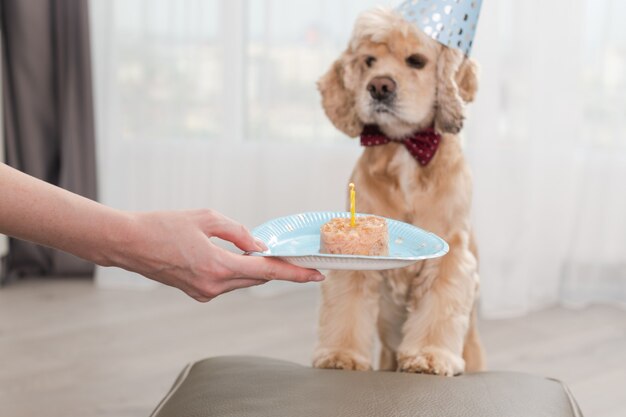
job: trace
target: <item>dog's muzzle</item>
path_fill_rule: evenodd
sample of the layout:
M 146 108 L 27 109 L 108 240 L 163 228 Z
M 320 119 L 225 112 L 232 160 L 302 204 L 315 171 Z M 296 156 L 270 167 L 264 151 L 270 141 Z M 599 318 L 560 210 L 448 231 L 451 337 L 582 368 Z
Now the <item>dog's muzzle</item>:
M 382 102 L 387 104 L 394 99 L 395 95 L 397 86 L 395 81 L 391 78 L 387 76 L 377 76 L 372 79 L 367 85 L 367 89 L 373 99 L 378 102 Z

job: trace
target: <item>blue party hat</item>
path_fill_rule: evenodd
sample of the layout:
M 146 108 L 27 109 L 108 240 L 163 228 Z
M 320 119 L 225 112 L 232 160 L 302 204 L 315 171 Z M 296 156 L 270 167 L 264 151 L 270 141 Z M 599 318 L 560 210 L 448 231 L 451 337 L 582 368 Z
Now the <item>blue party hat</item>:
M 426 34 L 446 46 L 458 48 L 468 56 L 470 55 L 480 11 L 482 0 L 406 0 L 396 9 L 404 18 L 418 27 Z

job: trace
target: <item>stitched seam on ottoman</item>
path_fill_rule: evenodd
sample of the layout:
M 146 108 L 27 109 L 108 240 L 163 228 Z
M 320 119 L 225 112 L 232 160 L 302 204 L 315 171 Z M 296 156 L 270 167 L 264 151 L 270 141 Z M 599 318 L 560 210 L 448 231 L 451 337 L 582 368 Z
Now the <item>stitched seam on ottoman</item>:
M 176 392 L 187 378 L 192 368 L 197 362 L 192 362 L 186 366 L 186 367 L 181 373 L 177 379 L 174 384 L 166 395 L 161 401 L 158 405 L 156 409 L 151 413 L 150 417 L 156 417 L 163 407 Z
M 575 402 L 572 394 L 568 386 L 566 386 L 562 381 L 561 384 L 563 387 L 568 397 L 571 406 L 574 413 L 574 417 L 583 417 L 580 409 L 576 402 Z
M 565 392 L 567 396 L 569 404 L 573 414 L 573 417 L 583 417 L 582 413 L 580 409 L 575 401 L 571 392 L 568 386 L 561 381 L 557 379 L 553 378 L 547 378 L 552 381 L 556 382 L 561 385 L 562 388 Z

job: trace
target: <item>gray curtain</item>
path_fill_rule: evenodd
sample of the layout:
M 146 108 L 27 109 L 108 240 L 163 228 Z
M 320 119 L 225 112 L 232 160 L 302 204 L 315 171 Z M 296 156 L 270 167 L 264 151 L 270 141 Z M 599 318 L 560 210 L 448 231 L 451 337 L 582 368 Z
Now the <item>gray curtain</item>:
M 3 40 L 3 98 L 6 162 L 13 167 L 41 179 L 92 199 L 96 199 L 96 171 L 88 8 L 88 0 L 0 0 L 0 22 Z M 2 283 L 20 276 L 66 276 L 71 275 L 92 276 L 94 268 L 92 264 L 67 254 L 11 238 L 9 253 L 4 261 Z

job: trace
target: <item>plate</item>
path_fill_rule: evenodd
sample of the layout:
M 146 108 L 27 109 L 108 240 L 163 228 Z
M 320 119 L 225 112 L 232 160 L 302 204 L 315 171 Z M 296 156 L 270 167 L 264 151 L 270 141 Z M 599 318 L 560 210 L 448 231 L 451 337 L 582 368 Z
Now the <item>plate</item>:
M 350 216 L 350 212 L 309 212 L 278 218 L 267 222 L 255 228 L 251 233 L 257 238 L 263 241 L 269 248 L 266 252 L 250 252 L 251 256 L 275 257 L 298 266 L 315 269 L 352 270 L 384 270 L 405 267 L 419 261 L 443 256 L 448 252 L 449 246 L 444 240 L 432 233 L 406 223 L 387 218 L 389 237 L 389 256 L 341 255 L 319 253 L 320 245 L 320 227 L 333 218 Z M 367 216 L 368 214 L 358 213 L 357 216 Z

